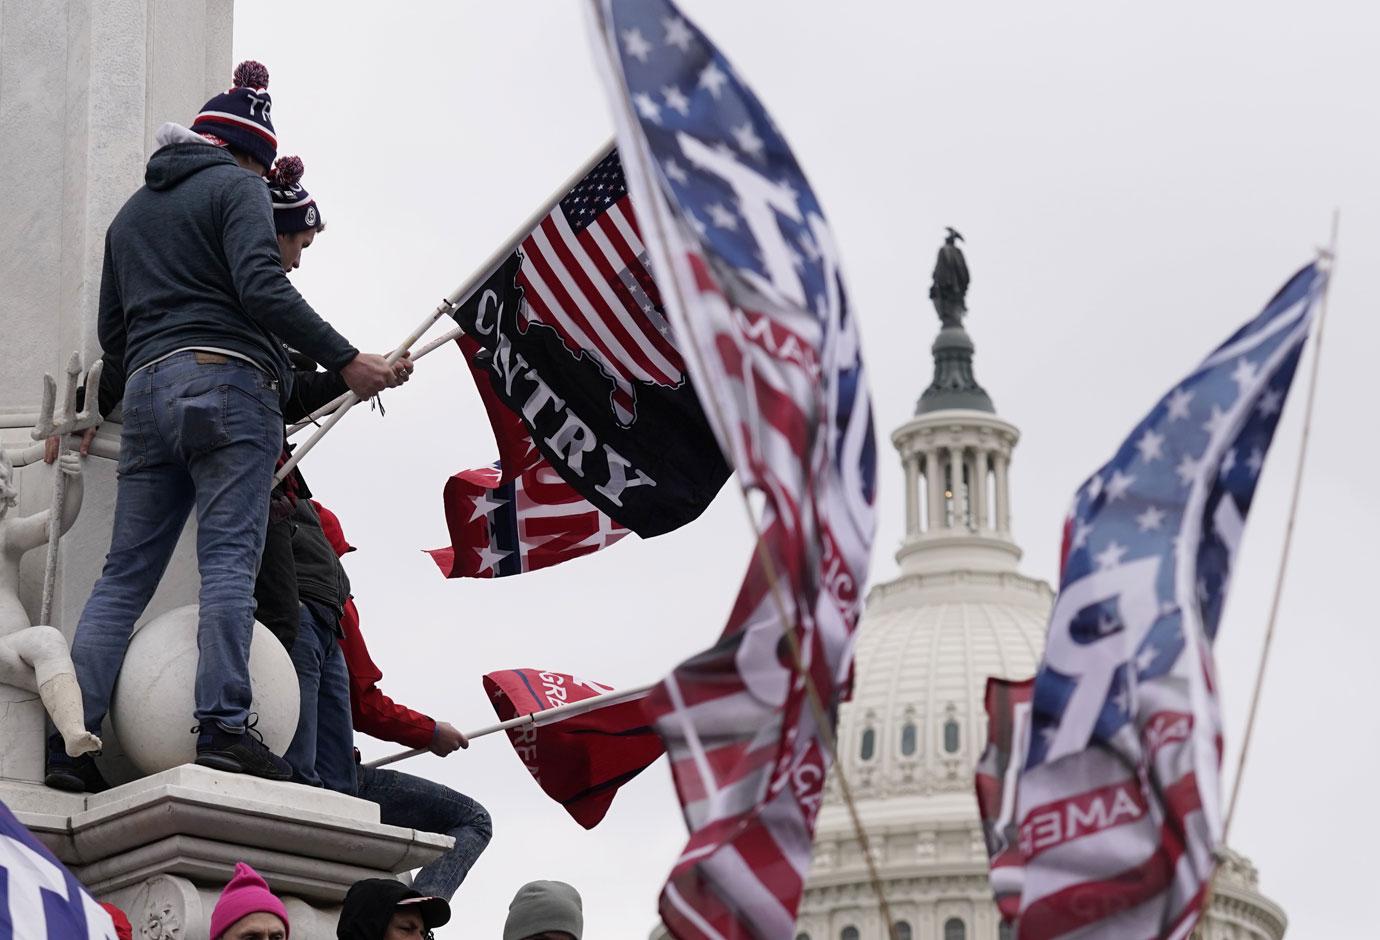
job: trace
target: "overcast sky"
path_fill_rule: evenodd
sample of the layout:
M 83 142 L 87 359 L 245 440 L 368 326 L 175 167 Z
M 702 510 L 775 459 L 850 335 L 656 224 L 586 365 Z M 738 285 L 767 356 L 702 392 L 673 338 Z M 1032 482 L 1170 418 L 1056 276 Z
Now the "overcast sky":
M 1380 711 L 1369 694 L 1380 655 L 1374 582 L 1379 565 L 1374 403 L 1380 286 L 1380 135 L 1375 115 L 1377 15 L 1354 3 L 911 3 L 687 0 L 682 4 L 756 90 L 793 146 L 832 222 L 861 324 L 883 454 L 873 583 L 891 578 L 903 521 L 900 466 L 887 442 L 931 377 L 929 346 L 938 324 L 925 292 L 945 224 L 965 233 L 977 376 L 1023 436 L 1012 465 L 1013 523 L 1027 573 L 1053 581 L 1061 519 L 1075 486 L 1103 462 L 1155 400 L 1326 242 L 1332 207 L 1342 208 L 1339 260 L 1325 340 L 1318 409 L 1272 667 L 1232 843 L 1259 865 L 1262 889 L 1287 909 L 1293 937 L 1355 936 L 1372 918 L 1375 818 L 1365 795 L 1380 775 Z M 457 285 L 612 131 L 576 2 L 411 2 L 392 6 L 238 0 L 234 55 L 267 63 L 282 153 L 299 153 L 328 225 L 293 278 L 314 305 L 361 348 L 386 351 Z M 422 363 L 412 384 L 386 396 L 387 418 L 358 408 L 303 465 L 314 491 L 339 513 L 359 551 L 348 559 L 365 633 L 393 697 L 466 729 L 493 720 L 478 677 L 493 669 L 540 665 L 624 686 L 653 680 L 719 635 L 752 547 L 732 484 L 693 526 L 648 542 L 633 540 L 559 569 L 498 581 L 444 581 L 421 550 L 446 543 L 440 491 L 448 475 L 495 459 L 489 428 L 461 359 L 445 349 Z M 567 879 L 585 896 L 587 937 L 646 937 L 662 881 L 686 836 L 663 762 L 625 788 L 602 826 L 586 834 L 536 788 L 505 741 L 491 737 L 444 761 L 427 756 L 401 766 L 470 793 L 492 811 L 496 838 L 454 900 L 460 925 L 442 936 L 498 937 L 511 893 L 533 878 Z M 1233 765 L 1279 557 L 1303 407 L 1301 383 L 1290 403 L 1254 507 L 1217 649 Z M 361 738 L 367 758 L 398 748 Z

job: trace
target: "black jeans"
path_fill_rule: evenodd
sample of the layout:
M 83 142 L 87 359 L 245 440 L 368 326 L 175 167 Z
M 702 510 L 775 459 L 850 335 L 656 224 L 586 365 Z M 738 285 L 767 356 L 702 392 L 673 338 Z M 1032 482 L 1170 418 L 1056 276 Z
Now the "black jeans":
M 405 773 L 381 768 L 370 768 L 361 765 L 358 769 L 357 797 L 378 803 L 381 811 L 381 820 L 384 824 L 450 835 L 456 840 L 452 849 L 420 870 L 413 884 L 414 889 L 426 895 L 450 899 L 490 840 L 492 833 L 491 820 L 486 810 L 474 800 L 443 785 Z

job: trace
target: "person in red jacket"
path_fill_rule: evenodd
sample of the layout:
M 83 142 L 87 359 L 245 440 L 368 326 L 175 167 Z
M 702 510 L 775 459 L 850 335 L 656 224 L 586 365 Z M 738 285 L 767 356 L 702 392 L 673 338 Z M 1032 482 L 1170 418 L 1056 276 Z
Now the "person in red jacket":
M 359 765 L 356 769 L 355 796 L 378 803 L 382 823 L 451 835 L 456 842 L 451 850 L 420 870 L 413 882 L 414 889 L 425 895 L 450 899 L 492 837 L 492 824 L 488 813 L 477 801 L 444 785 L 402 772 Z M 354 730 L 412 748 L 426 747 L 441 757 L 468 746 L 463 734 L 454 727 L 395 702 L 378 687 L 383 674 L 371 658 L 360 629 L 358 612 L 352 597 L 347 597 L 340 621 L 339 647 L 343 653 L 348 674 L 351 719 Z M 317 501 L 312 500 L 323 534 L 339 558 L 354 548 L 345 539 L 337 516 Z M 339 746 L 336 737 L 327 735 L 318 740 L 318 748 Z

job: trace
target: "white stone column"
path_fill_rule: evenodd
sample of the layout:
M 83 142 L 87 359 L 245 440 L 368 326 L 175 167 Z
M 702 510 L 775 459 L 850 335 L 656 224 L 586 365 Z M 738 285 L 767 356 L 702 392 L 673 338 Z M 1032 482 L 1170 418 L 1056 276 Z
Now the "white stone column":
M 966 515 L 964 510 L 963 493 L 963 451 L 961 445 L 949 448 L 950 484 L 952 514 L 949 520 L 950 527 L 956 529 L 962 529 L 966 527 Z
M 991 529 L 987 499 L 988 451 L 982 447 L 977 447 L 974 457 L 973 500 L 974 526 L 981 531 Z
M 943 528 L 945 507 L 944 498 L 943 468 L 938 447 L 933 447 L 925 452 L 925 471 L 928 494 L 928 532 L 934 532 Z
M 993 455 L 994 465 L 996 514 L 995 527 L 998 532 L 1008 534 L 1010 529 L 1008 480 L 1007 470 L 1009 458 L 1005 454 L 997 453 Z
M 911 453 L 905 453 L 902 458 L 905 478 L 905 494 L 906 532 L 909 537 L 920 532 L 919 494 L 918 490 L 919 478 L 918 455 Z

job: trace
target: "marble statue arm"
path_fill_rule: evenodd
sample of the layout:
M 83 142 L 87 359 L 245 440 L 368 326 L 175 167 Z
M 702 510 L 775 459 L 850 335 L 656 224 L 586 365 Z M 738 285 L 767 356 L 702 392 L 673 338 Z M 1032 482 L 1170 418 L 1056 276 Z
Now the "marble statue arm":
M 61 518 L 61 532 L 65 534 L 75 522 L 81 508 L 84 490 L 81 472 L 81 459 L 76 453 L 68 453 L 59 458 L 58 470 L 69 477 Z M 47 527 L 51 510 L 49 508 L 15 520 L 10 535 L 10 544 L 21 553 L 34 549 L 46 544 L 48 538 Z

